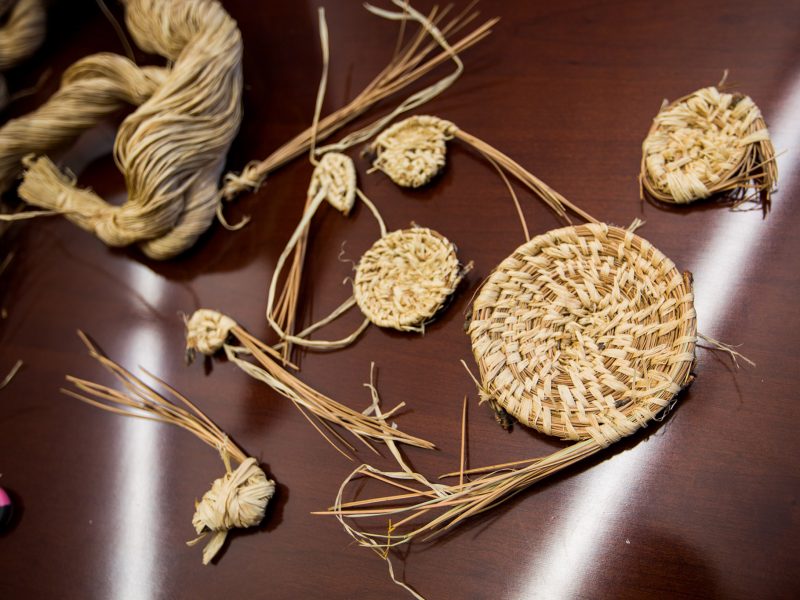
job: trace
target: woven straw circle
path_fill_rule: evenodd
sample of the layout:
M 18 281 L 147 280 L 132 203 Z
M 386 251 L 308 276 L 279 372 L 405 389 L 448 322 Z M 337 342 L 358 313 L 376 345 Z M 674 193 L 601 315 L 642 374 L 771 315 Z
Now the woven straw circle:
M 369 320 L 379 326 L 392 328 L 404 331 L 420 331 L 426 322 L 432 318 L 455 290 L 461 278 L 462 274 L 454 245 L 440 234 L 427 228 L 414 227 L 409 229 L 393 231 L 380 239 L 363 255 L 356 268 L 354 283 L 354 295 L 360 309 Z
M 648 242 L 626 230 L 612 226 L 591 224 L 554 230 L 530 240 L 501 263 L 484 284 L 475 302 L 469 332 L 483 387 L 482 393 L 519 421 L 546 434 L 569 440 L 595 439 L 603 447 L 637 430 L 662 411 L 691 379 L 696 339 L 696 323 L 690 274 L 681 275 L 672 262 Z
M 322 157 L 313 172 L 308 191 L 308 197 L 313 198 L 320 193 L 324 194 L 325 200 L 342 213 L 348 215 L 354 204 L 356 192 L 356 171 L 352 159 L 346 155 L 335 152 L 329 152 Z
M 750 98 L 741 94 L 722 93 L 712 86 L 697 91 L 663 108 L 656 117 L 644 142 L 641 175 L 642 186 L 652 197 L 665 202 L 686 203 L 705 198 L 716 193 L 752 189 L 771 191 L 777 177 L 773 148 L 766 125 L 757 106 Z
M 372 147 L 377 156 L 373 164 L 399 186 L 416 188 L 426 184 L 436 176 L 444 166 L 446 161 L 446 142 L 452 138 L 452 132 L 455 127 L 452 123 L 432 116 L 419 115 L 408 118 L 393 125 L 380 134 L 373 143 Z

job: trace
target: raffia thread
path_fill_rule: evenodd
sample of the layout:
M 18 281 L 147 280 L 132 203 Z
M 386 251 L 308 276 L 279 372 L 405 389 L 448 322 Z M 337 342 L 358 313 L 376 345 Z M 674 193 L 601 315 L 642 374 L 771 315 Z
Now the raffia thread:
M 462 130 L 451 122 L 431 115 L 415 115 L 397 122 L 379 134 L 370 146 L 374 154 L 373 168 L 383 172 L 399 186 L 416 188 L 428 183 L 445 167 L 447 141 L 456 138 L 467 144 L 477 151 L 497 170 L 508 186 L 519 212 L 520 210 L 515 195 L 506 178 L 506 173 L 517 179 L 543 201 L 559 216 L 569 221 L 565 207 L 587 221 L 597 223 L 596 219 L 561 195 L 509 157 L 480 139 Z
M 333 506 L 320 514 L 334 514 L 357 543 L 370 548 L 386 559 L 388 549 L 450 528 L 501 503 L 544 478 L 582 460 L 667 413 L 680 391 L 691 383 L 697 332 L 690 274 L 681 275 L 669 259 L 631 231 L 605 225 L 589 224 L 547 232 L 522 245 L 490 275 L 476 298 L 469 330 L 481 379 L 479 384 L 482 400 L 490 399 L 539 431 L 577 442 L 546 457 L 465 471 L 463 452 L 458 475 L 459 485 L 435 484 L 409 467 L 395 447 L 389 444 L 401 470 L 386 472 L 365 464 L 355 469 L 342 483 Z M 377 478 L 400 489 L 400 494 L 345 502 L 344 491 L 350 483 L 363 477 Z M 346 519 L 373 519 L 379 517 L 391 519 L 386 533 L 371 532 L 348 523 Z
M 0 71 L 4 71 L 18 64 L 38 49 L 44 39 L 46 30 L 46 15 L 42 0 L 5 0 L 0 3 L 0 18 L 6 17 L 5 23 L 0 28 Z M 5 79 L 0 73 L 0 111 L 8 104 L 10 97 Z
M 209 356 L 223 349 L 227 358 L 250 376 L 265 383 L 278 393 L 291 401 L 313 426 L 337 451 L 350 458 L 346 450 L 354 452 L 354 448 L 329 425 L 338 425 L 348 431 L 358 440 L 377 453 L 370 441 L 406 443 L 414 446 L 431 449 L 435 446 L 429 442 L 404 433 L 384 420 L 361 413 L 337 402 L 312 388 L 289 373 L 279 362 L 282 358 L 275 350 L 248 333 L 229 317 L 211 309 L 199 309 L 186 321 L 187 339 L 187 358 L 191 361 L 196 351 Z M 309 411 L 336 441 L 335 443 L 311 417 Z M 403 407 L 403 402 L 387 413 L 392 415 Z M 251 355 L 256 364 L 241 357 Z M 230 341 L 239 342 L 234 346 Z
M 255 527 L 263 520 L 268 502 L 275 494 L 275 483 L 267 477 L 254 458 L 248 457 L 229 437 L 189 400 L 163 381 L 143 369 L 144 373 L 169 392 L 171 399 L 161 394 L 133 374 L 103 355 L 83 333 L 79 333 L 90 354 L 124 386 L 127 394 L 100 384 L 67 375 L 67 381 L 74 385 L 77 391 L 63 388 L 62 392 L 98 408 L 111 412 L 176 425 L 192 433 L 202 441 L 219 451 L 226 469 L 226 474 L 215 480 L 210 488 L 196 504 L 192 522 L 199 537 L 187 543 L 192 546 L 211 535 L 203 550 L 203 564 L 208 564 L 220 550 L 230 529 Z M 231 457 L 239 463 L 237 468 L 231 469 Z
M 388 327 L 403 331 L 423 331 L 425 324 L 438 312 L 455 290 L 467 269 L 462 269 L 453 244 L 439 233 L 427 228 L 414 227 L 409 229 L 392 231 L 378 240 L 362 256 L 357 266 L 353 285 L 354 295 L 360 309 L 370 321 L 381 327 Z
M 759 199 L 767 211 L 777 180 L 777 168 L 774 148 L 761 112 L 751 98 L 739 93 L 724 93 L 713 86 L 689 94 L 662 108 L 656 117 L 644 142 L 640 178 L 642 193 L 664 202 L 685 204 L 721 193 L 729 193 L 736 201 L 751 198 Z
M 164 83 L 168 73 L 166 69 L 158 67 L 139 67 L 125 57 L 109 53 L 100 53 L 77 61 L 65 71 L 58 91 L 46 102 L 36 110 L 22 117 L 10 120 L 0 129 L 0 192 L 8 190 L 22 170 L 24 158 L 29 155 L 39 155 L 51 152 L 75 141 L 79 135 L 126 105 L 138 106 L 147 101 Z M 81 214 L 67 213 L 68 218 L 83 219 Z M 67 183 L 73 180 L 67 175 L 60 175 Z M 51 164 L 49 160 L 43 157 L 38 160 Z M 100 210 L 105 205 L 98 199 Z M 95 196 L 88 196 L 88 202 Z
M 128 193 L 128 200 L 121 206 L 111 205 L 89 190 L 79 189 L 46 158 L 40 158 L 29 166 L 19 193 L 30 204 L 69 215 L 75 223 L 93 233 L 110 246 L 138 245 L 147 256 L 157 259 L 169 258 L 189 248 L 211 223 L 216 213 L 218 184 L 227 151 L 240 125 L 242 80 L 241 67 L 242 41 L 236 23 L 216 0 L 126 0 L 126 23 L 137 45 L 145 51 L 159 54 L 175 63 L 162 85 L 142 106 L 124 120 L 119 129 L 114 150 L 115 160 L 125 176 Z

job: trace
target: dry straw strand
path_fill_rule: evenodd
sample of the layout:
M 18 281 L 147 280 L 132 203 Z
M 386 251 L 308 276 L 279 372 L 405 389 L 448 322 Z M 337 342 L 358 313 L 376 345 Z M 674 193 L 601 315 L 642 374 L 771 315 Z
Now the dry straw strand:
M 416 188 L 427 184 L 445 167 L 447 142 L 455 137 L 472 147 L 497 169 L 510 191 L 519 213 L 520 208 L 515 194 L 509 184 L 505 174 L 511 175 L 536 195 L 559 216 L 569 221 L 566 212 L 567 208 L 588 222 L 598 223 L 594 217 L 564 197 L 508 156 L 471 134 L 464 131 L 449 121 L 431 115 L 415 115 L 397 122 L 379 134 L 370 146 L 374 154 L 373 168 L 383 172 L 399 186 Z M 527 240 L 527 228 L 520 214 Z
M 407 443 L 414 446 L 431 449 L 435 446 L 427 441 L 406 434 L 384 420 L 354 410 L 328 397 L 296 378 L 280 364 L 282 357 L 278 352 L 248 333 L 230 318 L 210 309 L 199 309 L 186 321 L 187 337 L 187 356 L 191 359 L 196 351 L 210 356 L 223 349 L 228 359 L 252 377 L 265 383 L 277 392 L 291 401 L 331 445 L 348 458 L 347 450 L 354 451 L 353 447 L 334 431 L 329 425 L 339 425 L 375 452 L 370 441 Z M 311 413 L 346 450 L 342 450 L 306 413 Z M 386 414 L 392 415 L 403 407 L 405 403 L 401 403 Z M 255 362 L 251 362 L 241 357 L 250 355 Z M 228 343 L 228 339 L 237 341 L 238 347 Z
M 129 199 L 121 206 L 110 205 L 91 191 L 78 188 L 47 159 L 41 158 L 29 166 L 19 192 L 28 203 L 64 214 L 111 246 L 138 245 L 147 256 L 157 259 L 169 258 L 189 248 L 214 220 L 218 195 L 218 180 L 224 167 L 225 155 L 240 125 L 242 80 L 241 67 L 242 41 L 237 25 L 216 0 L 125 0 L 126 23 L 137 45 L 144 51 L 159 54 L 173 63 L 162 85 L 135 111 L 124 120 L 119 129 L 114 150 L 115 161 L 125 176 Z
M 644 426 L 670 409 L 680 391 L 691 383 L 697 337 L 691 275 L 679 273 L 672 262 L 648 242 L 627 230 L 598 223 L 554 230 L 528 241 L 498 266 L 483 285 L 475 301 L 469 331 L 480 374 L 481 399 L 491 401 L 538 431 L 577 442 L 546 457 L 465 471 L 462 463 L 457 474 L 462 482 L 456 485 L 435 484 L 413 470 L 394 452 L 401 471 L 386 472 L 361 464 L 342 484 L 333 507 L 321 514 L 334 514 L 354 539 L 378 552 L 452 528 L 468 518 L 490 509 L 544 478 L 595 453 Z M 398 488 L 400 494 L 345 502 L 344 490 L 352 482 L 363 477 L 377 478 Z M 379 533 L 351 526 L 345 519 L 369 519 L 391 518 L 389 532 Z
M 663 107 L 655 118 L 644 142 L 640 175 L 641 193 L 662 202 L 684 204 L 707 198 L 716 194 L 728 194 L 736 203 L 752 199 L 762 203 L 764 211 L 768 211 L 778 174 L 774 148 L 761 112 L 751 98 L 740 93 L 726 93 L 712 86 L 695 91 Z
M 124 386 L 125 392 L 72 376 L 66 378 L 76 389 L 61 389 L 64 393 L 88 404 L 113 413 L 176 425 L 192 433 L 202 441 L 219 451 L 226 469 L 226 474 L 215 480 L 210 488 L 196 504 L 192 522 L 199 537 L 187 543 L 192 546 L 210 535 L 209 540 L 203 550 L 203 563 L 208 564 L 220 550 L 229 531 L 234 528 L 244 528 L 256 526 L 263 520 L 268 502 L 275 493 L 275 483 L 267 478 L 256 459 L 249 457 L 216 425 L 194 404 L 166 383 L 143 369 L 144 373 L 167 391 L 167 395 L 162 394 L 136 376 L 102 354 L 83 333 L 78 333 L 92 356 Z M 236 469 L 231 468 L 231 458 L 240 463 Z
M 398 93 L 446 62 L 451 60 L 489 35 L 498 19 L 490 19 L 443 49 L 438 41 L 427 42 L 426 38 L 434 28 L 443 37 L 454 35 L 476 18 L 477 13 L 471 12 L 471 5 L 445 23 L 444 20 L 450 11 L 450 7 L 441 10 L 435 6 L 424 19 L 429 24 L 420 28 L 419 32 L 401 47 L 382 71 L 348 104 L 321 119 L 317 128 L 310 127 L 290 140 L 262 161 L 253 161 L 239 174 L 230 173 L 225 176 L 224 197 L 229 200 L 244 192 L 258 189 L 269 174 L 298 156 L 308 151 L 312 143 L 312 137 L 318 141 L 322 141 L 384 100 Z M 427 89 L 427 100 L 445 88 L 435 84 Z M 406 2 L 394 2 L 403 9 L 410 8 Z M 372 131 L 372 126 L 367 126 L 364 131 Z M 331 148 L 320 148 L 321 152 Z M 411 96 L 419 98 L 418 93 Z

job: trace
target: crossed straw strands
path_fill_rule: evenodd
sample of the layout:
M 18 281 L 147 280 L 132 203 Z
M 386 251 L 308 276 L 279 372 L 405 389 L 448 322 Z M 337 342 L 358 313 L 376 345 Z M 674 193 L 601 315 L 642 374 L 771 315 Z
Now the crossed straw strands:
M 226 471 L 224 475 L 213 482 L 211 487 L 196 504 L 192 522 L 198 536 L 187 545 L 194 545 L 211 535 L 203 550 L 203 564 L 208 564 L 220 550 L 230 529 L 257 526 L 264 518 L 267 505 L 275 492 L 275 483 L 267 477 L 256 459 L 248 456 L 193 403 L 162 380 L 143 369 L 141 370 L 167 391 L 168 395 L 162 394 L 125 369 L 102 354 L 83 332 L 78 333 L 91 355 L 124 386 L 125 392 L 72 376 L 67 376 L 67 381 L 74 385 L 75 389 L 62 389 L 63 393 L 108 412 L 176 425 L 188 431 L 220 453 Z M 240 464 L 235 469 L 231 469 L 231 458 Z
M 770 200 L 777 181 L 777 168 L 774 148 L 761 112 L 751 98 L 739 93 L 725 93 L 712 86 L 698 90 L 663 107 L 656 117 L 644 142 L 640 176 L 643 198 L 645 193 L 657 200 L 670 203 L 685 204 L 709 197 L 714 194 L 729 193 L 735 200 L 760 199 L 766 212 L 769 208 Z

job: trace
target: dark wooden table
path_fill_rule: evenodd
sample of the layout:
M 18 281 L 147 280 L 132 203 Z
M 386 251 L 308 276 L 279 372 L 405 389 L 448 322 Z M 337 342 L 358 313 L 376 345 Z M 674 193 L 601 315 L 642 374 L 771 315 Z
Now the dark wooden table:
M 800 140 L 800 2 L 508 2 L 484 0 L 481 12 L 503 17 L 492 37 L 465 55 L 466 73 L 444 96 L 424 107 L 501 148 L 576 203 L 608 222 L 627 224 L 636 216 L 648 221 L 640 233 L 695 277 L 699 328 L 708 335 L 737 345 L 758 367 L 736 370 L 726 357 L 699 350 L 696 381 L 670 417 L 431 544 L 416 544 L 394 559 L 399 574 L 428 598 L 796 597 L 800 549 L 798 513 L 800 285 L 800 232 L 791 204 L 799 190 Z M 16 225 L 0 242 L 15 258 L 2 277 L 3 320 L 0 371 L 22 358 L 26 366 L 0 395 L 0 484 L 15 495 L 22 513 L 16 527 L 0 539 L 0 598 L 404 598 L 377 557 L 354 545 L 335 520 L 308 514 L 328 506 L 352 465 L 332 450 L 290 403 L 223 360 L 184 366 L 182 313 L 204 306 L 222 309 L 258 336 L 269 339 L 264 317 L 266 289 L 274 264 L 301 212 L 311 167 L 303 158 L 271 176 L 267 185 L 230 208 L 228 216 L 252 215 L 252 224 L 235 234 L 215 225 L 188 254 L 167 263 L 150 262 L 135 251 L 111 250 L 61 218 Z M 302 356 L 301 379 L 352 407 L 366 407 L 370 361 L 377 363 L 379 389 L 387 406 L 405 400 L 410 408 L 398 421 L 405 430 L 436 442 L 439 452 L 406 450 L 415 468 L 431 476 L 458 467 L 461 399 L 469 393 L 469 465 L 476 466 L 541 455 L 563 445 L 521 427 L 503 433 L 477 395 L 459 360 L 472 361 L 462 319 L 476 285 L 523 240 L 508 194 L 491 168 L 472 152 L 454 142 L 445 174 L 431 188 L 405 193 L 358 161 L 360 183 L 394 229 L 416 222 L 444 233 L 476 267 L 446 313 L 420 337 L 370 328 L 350 350 Z M 764 112 L 780 156 L 780 187 L 771 213 L 734 212 L 710 202 L 676 210 L 639 202 L 637 179 L 641 142 L 661 101 L 718 82 L 727 67 L 734 86 L 752 96 Z M 217 454 L 180 429 L 100 413 L 58 393 L 67 373 L 110 382 L 74 335 L 78 327 L 90 333 L 109 355 L 128 367 L 146 366 L 195 400 L 279 481 L 279 493 L 261 530 L 232 536 L 217 564 L 202 567 L 199 548 L 189 548 L 193 502 L 223 470 Z M 227 1 L 226 6 L 240 24 L 245 42 L 245 120 L 228 162 L 233 169 L 264 156 L 309 124 L 320 68 L 315 3 Z M 332 59 L 326 112 L 343 104 L 379 70 L 393 51 L 395 26 L 370 16 L 354 1 L 327 3 Z M 34 82 L 48 66 L 53 73 L 36 96 L 15 104 L 2 118 L 32 109 L 55 89 L 59 73 L 76 58 L 101 50 L 121 51 L 120 44 L 92 1 L 57 3 L 45 49 L 9 76 L 16 89 Z M 343 242 L 346 258 L 356 259 L 376 237 L 372 219 L 361 206 L 348 221 L 326 209 L 314 222 L 303 313 L 306 322 L 325 314 L 346 296 L 350 265 L 336 260 Z M 108 128 L 65 157 L 67 164 L 86 164 L 79 181 L 113 200 L 124 198 L 124 184 L 110 157 L 95 158 L 114 132 Z M 533 234 L 561 225 L 545 207 L 522 192 L 523 205 Z M 352 315 L 329 330 L 332 336 L 352 327 L 359 317 Z

